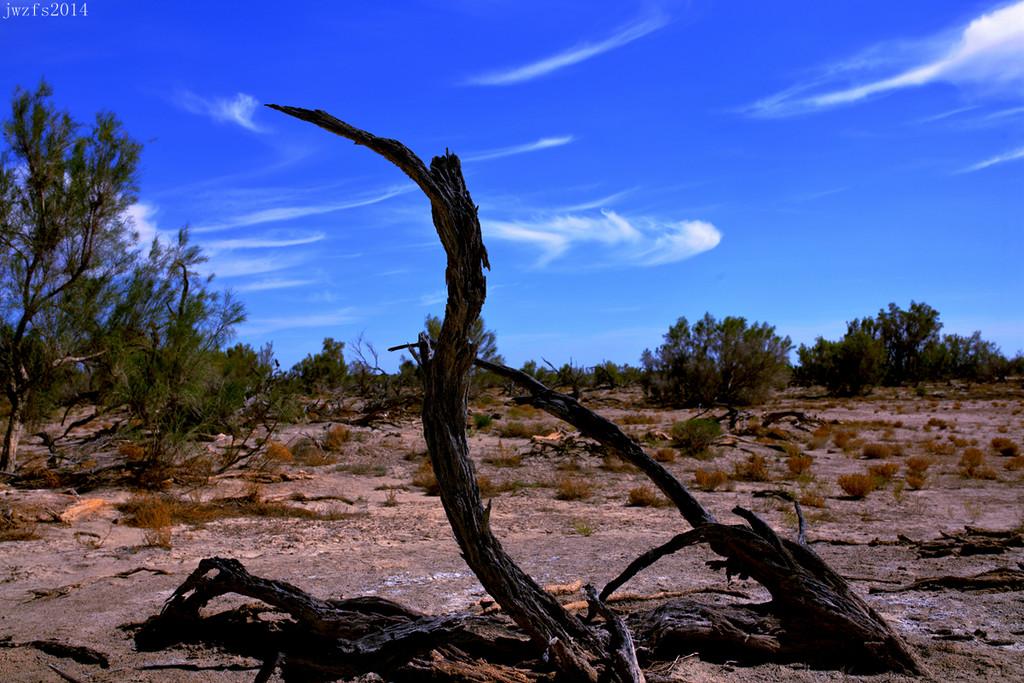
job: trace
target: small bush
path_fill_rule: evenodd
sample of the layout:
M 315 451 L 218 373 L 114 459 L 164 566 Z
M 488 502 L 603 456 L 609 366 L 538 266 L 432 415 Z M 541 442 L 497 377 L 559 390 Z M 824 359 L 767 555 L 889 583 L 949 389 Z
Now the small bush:
M 869 443 L 864 445 L 861 452 L 861 456 L 866 459 L 886 459 L 893 456 L 893 450 L 888 444 L 880 443 Z
M 294 458 L 292 453 L 286 445 L 280 442 L 272 441 L 267 444 L 266 451 L 266 456 L 267 460 L 277 463 L 288 462 L 292 462 Z
M 543 423 L 527 423 L 513 420 L 500 425 L 497 430 L 498 436 L 502 438 L 521 438 L 528 439 L 533 436 L 540 434 L 545 434 L 550 431 L 550 427 Z
M 590 497 L 593 492 L 593 485 L 586 481 L 577 477 L 563 476 L 557 480 L 555 485 L 556 493 L 555 497 L 560 500 L 572 501 L 573 500 L 582 500 Z
M 905 477 L 906 484 L 911 488 L 915 490 L 919 490 L 925 487 L 927 478 L 924 472 L 908 471 Z
M 1017 444 L 1008 438 L 1004 437 L 997 437 L 992 439 L 991 446 L 994 451 L 1001 456 L 1006 457 L 1014 457 L 1018 455 L 1019 451 Z
M 1015 471 L 1024 469 L 1024 455 L 1017 455 L 1007 459 L 1004 463 L 1004 469 L 1011 471 Z
M 698 468 L 694 473 L 694 477 L 695 485 L 701 490 L 711 492 L 727 484 L 730 480 L 728 473 L 719 469 L 709 470 Z
M 341 425 L 335 425 L 328 430 L 324 442 L 325 447 L 332 452 L 339 452 L 344 446 L 352 437 L 351 431 L 348 427 Z
M 483 430 L 489 428 L 493 421 L 492 415 L 485 413 L 477 413 L 473 415 L 473 425 L 478 430 Z
M 908 473 L 913 473 L 922 474 L 927 471 L 934 461 L 932 459 L 925 456 L 910 456 L 905 463 L 905 467 Z
M 139 462 L 145 460 L 147 454 L 145 448 L 137 444 L 129 442 L 125 442 L 118 445 L 118 454 L 125 458 L 128 462 Z
M 602 457 L 602 461 L 600 468 L 607 471 L 619 473 L 636 471 L 637 468 L 632 464 L 624 460 L 616 454 L 607 454 Z
M 810 471 L 813 464 L 813 458 L 807 454 L 799 453 L 788 456 L 786 462 L 789 473 L 794 477 L 798 477 Z
M 876 483 L 874 477 L 867 474 L 847 474 L 838 477 L 837 483 L 847 496 L 856 499 L 862 499 L 876 489 Z
M 826 507 L 825 499 L 822 495 L 812 492 L 804 492 L 799 499 L 800 504 L 807 507 L 823 508 Z
M 721 427 L 717 421 L 705 418 L 698 418 L 672 424 L 671 436 L 674 443 L 684 454 L 692 456 L 703 455 L 713 443 L 721 434 Z
M 515 468 L 522 466 L 522 456 L 514 453 L 509 454 L 501 453 L 501 454 L 484 458 L 484 462 L 498 468 Z
M 669 502 L 648 486 L 642 485 L 631 489 L 628 494 L 628 506 L 635 507 L 665 507 Z
M 868 473 L 872 476 L 876 478 L 880 485 L 891 481 L 899 469 L 898 464 L 890 462 L 873 465 L 868 468 Z
M 654 453 L 654 459 L 659 462 L 665 463 L 666 462 L 675 462 L 677 453 L 675 449 L 669 448 L 658 448 Z
M 291 449 L 294 458 L 297 463 L 311 467 L 315 467 L 333 464 L 338 460 L 333 456 L 325 453 L 312 439 L 303 437 L 297 440 Z
M 737 480 L 757 482 L 765 482 L 770 480 L 767 461 L 764 457 L 758 454 L 751 454 L 745 461 L 736 463 L 735 462 L 733 478 Z
M 641 413 L 631 413 L 623 416 L 617 421 L 623 425 L 642 425 L 653 424 L 657 422 L 657 419 L 653 416 Z
M 574 532 L 582 536 L 587 537 L 592 535 L 595 530 L 592 524 L 586 520 L 576 518 L 571 522 Z
M 827 424 L 822 424 L 814 430 L 808 443 L 808 447 L 812 450 L 817 450 L 826 446 L 831 436 L 831 426 Z
M 966 448 L 960 458 L 959 464 L 961 475 L 968 478 L 987 479 L 995 479 L 997 476 L 994 470 L 986 465 L 984 452 L 977 448 Z
M 124 505 L 126 510 L 130 510 L 128 524 L 143 529 L 145 545 L 167 549 L 171 546 L 172 507 L 164 496 L 148 494 L 132 496 Z
M 422 461 L 414 474 L 412 481 L 413 484 L 423 489 L 427 496 L 438 496 L 440 491 L 438 482 L 429 459 Z
M 951 455 L 955 452 L 955 448 L 953 444 L 940 441 L 937 438 L 924 442 L 924 447 L 925 451 L 934 455 Z
M 833 433 L 832 440 L 835 446 L 845 451 L 856 437 L 855 433 L 849 430 L 840 430 Z

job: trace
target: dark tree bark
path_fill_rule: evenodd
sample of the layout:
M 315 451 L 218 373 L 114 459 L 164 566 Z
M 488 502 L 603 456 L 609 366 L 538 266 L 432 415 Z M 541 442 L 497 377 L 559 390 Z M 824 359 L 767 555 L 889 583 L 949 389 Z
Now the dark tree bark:
M 341 121 L 323 111 L 268 104 L 271 108 L 311 123 L 371 149 L 395 164 L 419 186 L 431 203 L 433 222 L 447 256 L 446 281 L 448 293 L 444 319 L 437 339 L 433 341 L 421 334 L 416 355 L 421 368 L 424 387 L 423 412 L 424 434 L 446 514 L 466 562 L 488 592 L 514 621 L 555 659 L 562 673 L 579 680 L 596 681 L 603 657 L 601 641 L 594 631 L 567 612 L 509 557 L 489 527 L 489 513 L 482 504 L 466 436 L 465 417 L 468 407 L 469 372 L 476 358 L 476 349 L 469 340 L 487 294 L 484 271 L 489 265 L 475 205 L 466 187 L 458 157 L 450 153 L 432 158 L 429 168 L 411 151 L 397 140 L 380 138 Z

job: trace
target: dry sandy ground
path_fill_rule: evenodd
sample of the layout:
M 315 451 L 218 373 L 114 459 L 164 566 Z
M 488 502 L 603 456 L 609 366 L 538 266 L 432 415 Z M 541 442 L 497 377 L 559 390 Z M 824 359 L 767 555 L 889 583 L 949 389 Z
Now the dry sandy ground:
M 332 521 L 249 517 L 220 519 L 198 527 L 174 526 L 169 549 L 145 546 L 144 531 L 130 526 L 114 506 L 130 497 L 129 491 L 103 489 L 85 494 L 111 503 L 69 524 L 38 523 L 38 539 L 0 543 L 0 637 L 12 639 L 0 652 L 0 682 L 61 681 L 50 664 L 83 681 L 251 681 L 258 662 L 195 647 L 152 653 L 136 652 L 124 627 L 153 615 L 203 556 L 237 557 L 255 575 L 286 580 L 322 598 L 377 594 L 434 613 L 477 608 L 485 593 L 460 559 L 438 501 L 411 483 L 423 445 L 415 419 L 394 427 L 356 430 L 331 464 L 311 467 L 293 463 L 281 467 L 293 480 L 262 484 L 261 497 L 343 515 Z M 996 436 L 1024 445 L 1024 390 L 1004 386 L 997 390 L 937 388 L 923 398 L 906 391 L 881 391 L 864 400 L 836 401 L 790 393 L 754 413 L 795 408 L 833 424 L 814 435 L 783 421 L 780 434 L 814 458 L 810 473 L 797 480 L 788 472 L 785 454 L 759 443 L 754 436 L 721 439 L 710 461 L 681 456 L 666 465 L 690 485 L 697 467 L 729 470 L 755 452 L 766 455 L 771 482 L 736 482 L 731 490 L 696 493 L 721 520 L 736 503 L 753 508 L 787 534 L 796 523 L 790 505 L 750 495 L 755 491 L 780 488 L 821 500 L 825 507 L 807 507 L 812 547 L 853 585 L 909 642 L 934 677 L 949 680 L 1024 680 L 1024 592 L 928 590 L 873 594 L 871 588 L 896 588 L 923 577 L 973 574 L 999 567 L 1020 568 L 1024 547 L 996 555 L 919 559 L 913 548 L 896 542 L 898 534 L 921 541 L 971 526 L 1004 531 L 1024 527 L 1024 470 L 1010 470 L 989 445 Z M 626 506 L 629 490 L 646 483 L 635 471 L 612 471 L 599 457 L 539 451 L 525 438 L 498 439 L 497 431 L 514 419 L 556 427 L 554 420 L 542 414 L 511 416 L 505 399 L 496 395 L 473 410 L 502 416 L 471 437 L 480 473 L 512 490 L 494 495 L 492 526 L 514 557 L 542 583 L 592 582 L 601 586 L 639 554 L 686 528 L 671 508 Z M 642 572 L 625 590 L 644 594 L 727 586 L 725 577 L 706 569 L 707 548 L 691 548 Z M 797 667 L 713 664 L 682 653 L 672 672 L 681 681 L 839 680 L 846 675 Z M 861 500 L 847 499 L 836 484 L 838 475 L 865 471 L 861 443 L 901 444 L 903 452 L 888 459 L 901 467 L 892 481 Z M 625 429 L 636 435 L 662 431 L 693 413 L 633 408 L 634 394 L 589 393 L 583 402 L 612 418 L 636 422 Z M 24 518 L 62 511 L 78 501 L 66 491 L 0 489 L 0 506 Z M 35 640 L 56 640 L 101 651 L 110 658 L 105 670 L 17 644 Z M 244 494 L 252 484 L 241 474 L 221 477 L 193 495 L 205 499 Z M 958 464 L 964 450 L 973 444 L 983 451 L 996 479 L 963 477 Z M 933 459 L 924 488 L 913 490 L 904 481 L 906 458 L 924 453 Z M 557 500 L 552 483 L 563 476 L 591 483 L 594 492 L 585 500 Z M 285 441 L 303 433 L 322 436 L 325 424 L 290 426 Z M 755 583 L 734 581 L 730 587 L 759 600 L 767 596 Z M 521 454 L 520 465 L 500 468 L 484 460 Z M 850 431 L 845 451 L 834 443 L 839 431 Z M 290 499 L 297 493 L 326 500 L 299 502 Z

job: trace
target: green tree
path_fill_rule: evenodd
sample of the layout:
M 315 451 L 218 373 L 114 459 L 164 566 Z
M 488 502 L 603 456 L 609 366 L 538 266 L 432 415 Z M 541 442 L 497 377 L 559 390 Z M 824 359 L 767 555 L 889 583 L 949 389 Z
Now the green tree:
M 883 344 L 886 355 L 884 382 L 888 385 L 894 386 L 909 382 L 913 383 L 926 379 L 924 357 L 928 347 L 939 342 L 939 332 L 942 328 L 938 311 L 926 304 L 912 301 L 907 310 L 900 309 L 895 303 L 890 303 L 887 309 L 880 310 L 875 320 L 876 334 Z
M 102 313 L 103 293 L 130 264 L 129 240 L 132 232 L 125 211 L 136 199 L 136 173 L 140 146 L 125 135 L 113 114 L 99 114 L 88 131 L 51 105 L 52 90 L 44 81 L 34 93 L 18 89 L 13 97 L 11 118 L 3 124 L 4 149 L 0 161 L 0 375 L 9 410 L 0 457 L 0 470 L 14 471 L 22 425 L 62 369 L 80 364 L 99 351 L 95 346 L 96 317 Z
M 487 329 L 482 318 L 478 318 L 472 326 L 470 341 L 476 346 L 476 357 L 495 363 L 504 363 L 503 358 L 498 352 L 495 332 Z M 429 338 L 433 340 L 438 339 L 441 329 L 441 319 L 432 315 L 428 315 L 425 320 L 425 330 Z
M 321 393 L 342 386 L 348 374 L 348 370 L 344 357 L 344 351 L 345 343 L 327 336 L 322 343 L 322 350 L 316 354 L 309 354 L 292 368 L 291 374 L 297 378 L 306 393 Z
M 849 322 L 845 336 L 840 341 L 830 341 L 818 336 L 813 346 L 801 345 L 798 350 L 799 366 L 794 373 L 796 381 L 805 385 L 817 384 L 823 386 L 833 395 L 851 396 L 865 393 L 882 380 L 885 371 L 886 355 L 883 343 L 876 335 L 874 321 L 868 318 Z
M 645 387 L 653 399 L 684 406 L 709 406 L 719 402 L 729 405 L 745 405 L 763 401 L 771 390 L 785 385 L 789 374 L 788 354 L 791 348 L 790 338 L 776 335 L 774 327 L 764 323 L 748 324 L 743 317 L 727 317 L 719 321 L 708 313 L 691 326 L 685 317 L 678 320 L 664 336 L 664 344 L 654 352 L 645 350 L 642 360 L 646 375 Z
M 198 430 L 225 430 L 230 416 L 242 406 L 248 391 L 240 386 L 241 366 L 257 362 L 238 349 L 225 353 L 220 350 L 233 334 L 233 327 L 244 320 L 244 308 L 227 293 L 216 292 L 211 288 L 212 276 L 203 277 L 197 270 L 206 259 L 197 246 L 189 244 L 187 230 L 181 230 L 172 245 L 154 239 L 147 259 L 138 264 L 123 284 L 118 302 L 111 316 L 108 334 L 109 360 L 106 369 L 110 387 L 106 394 L 111 405 L 124 405 L 141 424 L 153 460 L 171 452 Z

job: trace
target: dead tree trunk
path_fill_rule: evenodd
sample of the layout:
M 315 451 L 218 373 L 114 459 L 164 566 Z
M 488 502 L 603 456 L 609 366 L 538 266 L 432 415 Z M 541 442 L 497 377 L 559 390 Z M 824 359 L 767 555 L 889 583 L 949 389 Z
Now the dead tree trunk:
M 421 367 L 424 386 L 423 429 L 445 512 L 466 562 L 502 608 L 567 681 L 639 682 L 645 679 L 636 657 L 635 640 L 649 659 L 673 659 L 681 650 L 741 661 L 802 661 L 826 667 L 866 671 L 919 672 L 918 663 L 886 622 L 807 546 L 804 520 L 798 504 L 799 533 L 796 541 L 780 538 L 761 518 L 740 507 L 733 510 L 747 525 L 721 525 L 677 479 L 615 425 L 579 404 L 575 398 L 552 390 L 522 372 L 477 359 L 469 336 L 487 294 L 483 269 L 488 266 L 475 207 L 465 185 L 458 158 L 450 154 L 433 158 L 429 168 L 400 142 L 374 136 L 319 111 L 269 105 L 367 147 L 388 159 L 414 180 L 430 200 L 434 223 L 447 255 L 447 310 L 437 341 L 423 335 L 409 347 Z M 587 585 L 588 618 L 584 621 L 569 613 L 511 560 L 491 531 L 470 460 L 465 428 L 469 370 L 474 363 L 515 382 L 529 393 L 523 400 L 564 420 L 639 467 L 674 504 L 692 528 L 638 558 L 600 592 Z M 319 680 L 377 669 L 398 680 L 535 681 L 536 661 L 524 670 L 506 667 L 523 663 L 523 643 L 486 618 L 487 637 L 473 632 L 481 617 L 426 617 L 381 600 L 320 601 L 290 585 L 251 576 L 235 560 L 206 559 L 135 638 L 144 650 L 180 640 L 212 640 L 264 659 L 269 673 L 281 659 L 300 680 Z M 713 606 L 679 599 L 623 620 L 606 606 L 605 599 L 629 579 L 663 557 L 696 543 L 706 543 L 724 560 L 709 562 L 710 567 L 759 581 L 773 596 L 768 604 Z M 199 609 L 227 591 L 253 597 L 293 616 L 285 625 L 245 618 L 200 617 Z M 442 651 L 441 661 L 424 663 L 421 654 Z M 585 622 L 601 615 L 605 625 L 601 630 Z
M 483 507 L 468 447 L 465 426 L 470 372 L 477 351 L 470 341 L 472 328 L 478 318 L 486 296 L 485 268 L 489 268 L 476 208 L 466 186 L 458 157 L 449 153 L 432 159 L 429 170 L 415 154 L 398 141 L 378 137 L 343 122 L 322 111 L 270 105 L 274 109 L 309 122 L 366 147 L 385 157 L 409 176 L 430 200 L 434 225 L 447 256 L 446 280 L 448 293 L 445 315 L 437 341 L 421 335 L 414 354 L 421 367 L 424 388 L 423 421 L 425 438 L 446 514 L 465 560 L 485 588 L 510 617 L 556 660 L 559 670 L 577 680 L 596 681 L 605 655 L 598 634 L 567 612 L 508 556 L 489 527 L 489 511 Z M 614 680 L 638 680 L 626 673 Z

